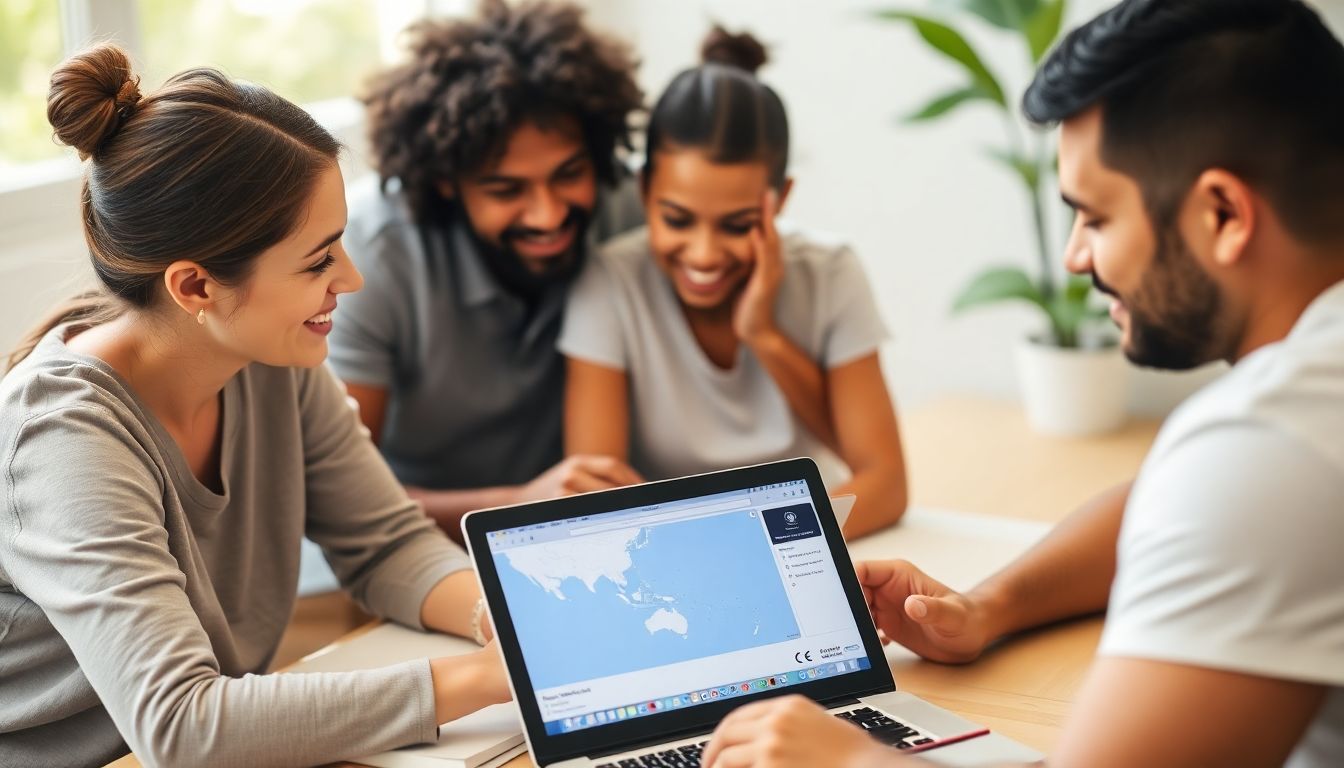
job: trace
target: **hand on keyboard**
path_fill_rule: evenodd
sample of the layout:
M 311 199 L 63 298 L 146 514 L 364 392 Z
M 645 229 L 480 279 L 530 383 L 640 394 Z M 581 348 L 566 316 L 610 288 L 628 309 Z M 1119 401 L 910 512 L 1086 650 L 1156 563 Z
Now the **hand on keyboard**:
M 744 706 L 729 714 L 716 729 L 704 753 L 703 768 L 815 768 L 820 765 L 838 768 L 896 768 L 908 764 L 897 751 L 870 736 L 868 730 L 882 730 L 889 736 L 905 727 L 895 723 L 878 725 L 870 729 L 831 715 L 810 699 L 796 695 L 767 700 Z M 882 714 L 867 710 L 878 718 Z

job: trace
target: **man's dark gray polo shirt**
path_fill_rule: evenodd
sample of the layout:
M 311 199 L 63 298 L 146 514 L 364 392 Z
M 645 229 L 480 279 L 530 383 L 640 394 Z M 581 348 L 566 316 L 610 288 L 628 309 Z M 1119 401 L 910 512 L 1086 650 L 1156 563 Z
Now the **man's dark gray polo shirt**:
M 465 221 L 446 221 L 443 226 L 417 227 L 395 181 L 382 193 L 373 177 L 352 187 L 344 245 L 366 280 L 362 291 L 340 297 L 330 338 L 330 366 L 347 382 L 387 389 L 388 398 L 380 449 L 403 484 L 436 489 L 473 488 L 526 482 L 562 458 L 563 359 L 555 348 L 569 284 L 552 285 L 530 311 L 524 301 L 497 283 Z M 632 183 L 613 192 L 605 187 L 587 237 L 589 253 L 597 243 L 641 224 L 644 216 Z

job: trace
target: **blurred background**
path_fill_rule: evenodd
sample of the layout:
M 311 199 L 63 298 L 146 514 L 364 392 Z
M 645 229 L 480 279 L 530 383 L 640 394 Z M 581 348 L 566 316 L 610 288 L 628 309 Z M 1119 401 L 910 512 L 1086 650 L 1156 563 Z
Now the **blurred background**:
M 874 11 L 898 7 L 951 18 L 1000 77 L 1010 105 L 1015 104 L 1033 69 L 1021 41 L 979 18 L 948 8 L 972 2 L 845 0 L 782 3 L 777 0 L 585 0 L 591 24 L 628 40 L 642 61 L 639 77 L 651 100 L 680 68 L 696 63 L 699 41 L 713 23 L 750 31 L 770 46 L 771 62 L 758 74 L 780 92 L 789 110 L 794 134 L 792 169 L 797 184 L 786 215 L 810 227 L 836 232 L 852 243 L 863 260 L 894 338 L 883 352 L 886 370 L 899 406 L 908 407 L 950 393 L 1016 398 L 1013 345 L 1044 326 L 1039 314 L 1026 305 L 999 305 L 952 317 L 952 300 L 972 277 L 993 263 L 1036 267 L 1036 243 L 1028 201 L 1020 182 L 985 155 L 1009 130 L 991 105 L 969 104 L 935 122 L 910 123 L 901 119 L 965 80 L 965 72 L 933 53 L 908 24 L 877 20 Z M 360 107 L 351 97 L 366 74 L 396 57 L 398 31 L 419 16 L 469 14 L 475 3 L 464 0 L 5 0 L 0 6 L 0 349 L 7 350 L 44 309 L 90 278 L 77 212 L 79 164 L 71 152 L 53 144 L 45 117 L 46 79 L 64 55 L 92 40 L 115 39 L 132 50 L 147 92 L 180 69 L 207 64 L 264 85 L 307 107 L 348 144 L 347 180 L 366 174 Z M 1130 371 L 1130 412 L 1159 416 L 1220 370 L 1217 366 L 1183 375 Z M 1046 226 L 1057 269 L 1068 222 L 1052 191 Z M 1064 25 L 1070 27 L 1110 5 L 1102 0 L 1075 0 L 1066 6 Z M 1344 0 L 1323 0 L 1317 5 L 1338 32 L 1344 19 Z

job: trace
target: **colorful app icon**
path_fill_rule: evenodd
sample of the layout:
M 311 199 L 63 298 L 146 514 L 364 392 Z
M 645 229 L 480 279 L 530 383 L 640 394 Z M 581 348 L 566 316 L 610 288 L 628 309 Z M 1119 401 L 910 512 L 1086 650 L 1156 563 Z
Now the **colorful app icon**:
M 649 712 L 649 706 L 642 703 L 638 705 L 638 714 L 645 714 Z
M 720 694 L 718 690 L 710 690 L 711 698 L 717 698 L 721 695 Z
M 637 709 L 634 705 L 630 705 L 626 707 L 627 716 L 631 717 L 635 717 L 638 713 Z
M 606 723 L 606 714 L 603 710 L 596 713 L 596 718 L 597 722 L 602 723 Z
M 617 719 L 622 720 L 626 719 L 627 715 L 626 709 L 623 707 L 616 710 Z
M 700 694 L 697 692 L 693 692 L 690 696 L 692 702 L 698 703 L 700 700 Z

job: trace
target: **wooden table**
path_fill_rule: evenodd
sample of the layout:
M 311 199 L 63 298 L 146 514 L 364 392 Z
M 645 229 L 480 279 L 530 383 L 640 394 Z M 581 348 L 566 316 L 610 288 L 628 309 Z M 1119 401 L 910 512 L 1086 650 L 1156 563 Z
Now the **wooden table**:
M 901 414 L 913 505 L 1054 523 L 1101 490 L 1134 477 L 1156 433 L 1157 421 L 1134 420 L 1117 432 L 1099 438 L 1065 438 L 1045 436 L 1030 431 L 1018 404 L 975 398 L 942 398 Z M 953 667 L 915 660 L 894 660 L 892 669 L 901 688 L 1046 753 L 1053 749 L 1076 692 L 1088 668 L 1100 635 L 1101 619 L 1086 619 L 1027 634 L 997 649 L 972 665 Z M 526 755 L 509 762 L 505 768 L 525 768 L 533 764 Z M 132 755 L 112 763 L 117 768 L 138 766 Z

